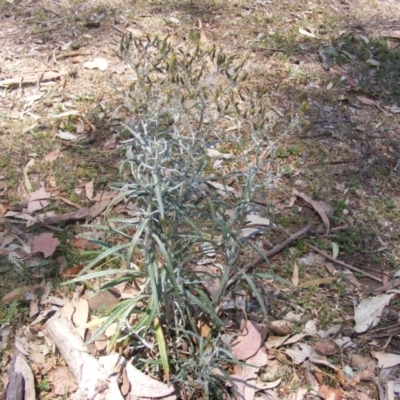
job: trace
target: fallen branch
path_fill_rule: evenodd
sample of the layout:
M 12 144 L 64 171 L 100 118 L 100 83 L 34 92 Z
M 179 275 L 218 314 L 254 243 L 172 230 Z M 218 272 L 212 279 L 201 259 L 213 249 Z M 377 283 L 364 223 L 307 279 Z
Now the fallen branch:
M 55 314 L 46 324 L 44 331 L 53 341 L 79 386 L 78 392 L 74 394 L 74 399 L 82 399 L 101 400 L 105 399 L 118 400 L 124 400 L 117 381 L 126 373 L 125 389 L 128 393 L 128 398 L 159 398 L 169 396 L 168 399 L 174 400 L 178 398 L 174 386 L 165 384 L 145 374 L 135 367 L 124 357 L 118 354 L 112 354 L 100 357 L 98 360 L 91 356 L 86 346 L 70 320 L 59 314 Z
M 346 263 L 336 259 L 330 256 L 330 255 L 316 247 L 308 243 L 309 248 L 320 254 L 331 261 L 337 264 L 345 267 L 349 269 L 360 273 L 365 276 L 370 278 L 378 282 L 381 282 L 381 279 L 358 268 Z
M 0 87 L 10 87 L 16 85 L 31 84 L 35 84 L 39 82 L 45 82 L 54 80 L 59 78 L 69 73 L 67 71 L 57 72 L 57 73 L 52 70 L 47 71 L 41 74 L 33 75 L 28 75 L 11 78 L 0 81 Z
M 311 224 L 298 231 L 292 235 L 284 241 L 275 246 L 271 249 L 261 254 L 256 257 L 249 263 L 244 266 L 239 273 L 238 273 L 231 278 L 230 279 L 227 284 L 227 288 L 230 287 L 244 276 L 242 275 L 247 273 L 264 260 L 269 258 L 275 255 L 280 252 L 290 244 L 301 237 L 308 233 L 312 228 Z
M 56 58 L 56 60 L 60 60 L 62 59 L 74 57 L 78 56 L 82 56 L 89 55 L 89 53 L 86 53 L 77 51 L 73 51 L 73 52 L 66 53 L 57 55 Z
M 61 355 L 72 373 L 78 385 L 83 398 L 98 400 L 105 398 L 119 400 L 123 399 L 119 389 L 116 376 L 111 376 L 100 364 L 95 358 L 90 355 L 80 336 L 76 333 L 71 321 L 64 317 L 57 315 L 49 320 L 45 327 L 44 332 L 52 339 Z

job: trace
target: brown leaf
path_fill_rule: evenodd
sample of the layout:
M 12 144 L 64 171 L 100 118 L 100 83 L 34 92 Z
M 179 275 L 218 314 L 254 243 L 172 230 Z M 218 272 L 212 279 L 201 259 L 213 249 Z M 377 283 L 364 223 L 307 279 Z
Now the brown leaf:
M 7 211 L 9 204 L 9 202 L 3 202 L 5 203 L 0 203 L 0 218 L 2 218 Z
M 197 320 L 197 328 L 200 335 L 205 338 L 209 337 L 212 329 L 208 322 L 206 321 L 204 317 Z
M 327 231 L 329 231 L 329 219 L 320 203 L 311 199 L 309 196 L 303 193 L 299 192 L 295 189 L 293 189 L 293 195 L 300 197 L 305 201 L 311 205 L 320 216 L 327 228 Z
M 93 188 L 93 180 L 87 183 L 86 182 L 85 189 L 86 197 L 90 200 L 94 199 L 93 198 L 94 189 Z
M 295 288 L 296 287 L 299 285 L 299 270 L 297 264 L 295 262 L 292 274 L 292 282 Z
M 298 286 L 299 289 L 313 286 L 318 286 L 324 284 L 333 282 L 337 280 L 337 278 L 335 277 L 327 277 L 323 278 L 318 278 L 304 282 Z
M 314 350 L 323 355 L 331 356 L 337 353 L 339 349 L 339 347 L 334 340 L 328 340 L 326 341 L 322 341 L 315 344 Z
M 82 208 L 77 204 L 73 202 L 68 199 L 61 196 L 59 196 L 56 198 L 66 203 L 67 204 L 75 207 L 79 210 Z
M 232 354 L 239 360 L 246 360 L 256 354 L 260 347 L 262 343 L 262 339 L 260 330 L 258 326 L 254 321 L 248 321 L 245 327 L 239 336 L 234 339 L 231 344 L 232 350 Z
M 319 390 L 317 394 L 325 400 L 342 400 L 342 396 L 339 390 L 333 388 L 326 385 L 322 385 Z
M 44 233 L 38 236 L 33 236 L 29 241 L 30 248 L 32 253 L 42 252 L 45 258 L 50 257 L 54 252 L 59 244 L 59 240 L 53 237 L 53 233 Z
M 60 149 L 57 149 L 49 153 L 44 157 L 44 161 L 51 162 L 56 160 L 60 154 Z
M 115 289 L 108 289 L 100 292 L 94 296 L 89 299 L 89 305 L 90 309 L 95 310 L 107 308 L 107 309 L 112 307 L 113 306 L 118 303 L 120 297 L 121 297 L 119 292 Z
M 85 58 L 82 56 L 75 56 L 77 57 L 73 57 L 71 60 L 72 64 L 78 64 L 84 61 Z
M 87 220 L 89 221 L 93 219 L 102 213 L 107 207 L 110 204 L 111 200 L 102 200 L 102 201 L 95 203 L 89 210 L 89 214 Z
M 112 199 L 116 196 L 117 193 L 115 192 L 106 191 L 95 195 L 92 200 L 95 201 L 111 200 Z
M 99 248 L 99 246 L 93 243 L 86 239 L 78 237 L 74 237 L 74 238 L 70 240 L 69 244 L 81 250 L 94 250 Z
M 375 369 L 376 365 L 376 363 L 372 358 L 368 356 L 364 357 L 358 354 L 350 354 L 349 357 L 349 364 L 351 367 L 355 367 L 357 369 Z
M 18 298 L 22 298 L 25 294 L 29 292 L 33 292 L 38 289 L 44 288 L 46 286 L 46 282 L 42 281 L 40 284 L 23 286 L 15 289 L 3 296 L 3 297 L 0 301 L 0 303 L 9 303 Z
M 72 374 L 67 367 L 63 366 L 58 366 L 55 371 L 50 374 L 50 382 L 52 383 L 53 393 L 58 396 L 64 396 L 68 394 L 77 390 L 78 386 Z
M 49 203 L 46 199 L 50 198 L 50 193 L 49 193 L 44 189 L 46 188 L 40 188 L 40 189 L 31 194 L 28 201 L 27 212 L 30 213 L 40 210 L 46 207 Z
M 378 107 L 378 104 L 373 100 L 363 96 L 357 96 L 357 97 L 362 103 L 366 105 Z

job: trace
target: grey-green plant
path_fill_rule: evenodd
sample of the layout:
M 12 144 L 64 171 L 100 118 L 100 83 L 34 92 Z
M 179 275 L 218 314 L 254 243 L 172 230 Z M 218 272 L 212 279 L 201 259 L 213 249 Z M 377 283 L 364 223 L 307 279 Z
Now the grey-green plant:
M 256 213 L 273 218 L 273 209 L 270 205 L 266 191 L 273 189 L 276 174 L 265 168 L 275 150 L 275 144 L 269 139 L 271 122 L 264 104 L 265 90 L 254 88 L 246 80 L 246 60 L 239 60 L 214 47 L 208 49 L 173 46 L 169 39 L 149 38 L 137 40 L 125 34 L 116 53 L 131 65 L 136 77 L 127 92 L 119 90 L 122 106 L 130 116 L 121 127 L 121 145 L 126 150 L 120 169 L 120 181 L 111 186 L 120 193 L 108 208 L 105 224 L 94 226 L 104 231 L 104 239 L 95 241 L 102 249 L 73 282 L 96 279 L 106 280 L 103 290 L 119 283 L 141 280 L 140 291 L 136 297 L 120 301 L 108 314 L 106 321 L 89 340 L 94 340 L 116 321 L 118 327 L 110 345 L 129 346 L 135 365 L 150 368 L 154 374 L 181 385 L 181 389 L 198 398 L 222 398 L 228 377 L 220 363 L 239 363 L 232 354 L 226 337 L 228 333 L 222 315 L 221 302 L 230 292 L 229 278 L 238 272 L 250 254 L 260 252 L 252 237 L 243 237 L 242 232 L 248 213 Z M 214 257 L 221 269 L 220 274 L 210 277 L 218 282 L 218 288 L 210 293 L 203 283 L 204 276 L 197 275 L 193 266 L 209 257 L 210 252 L 215 253 Z M 242 274 L 259 303 L 265 314 L 263 299 L 250 275 Z M 222 164 L 209 157 L 220 149 L 231 153 Z M 124 260 L 128 268 L 123 270 L 117 268 L 107 269 L 107 263 L 116 259 Z M 127 214 L 113 215 L 113 205 L 124 201 Z M 199 332 L 199 321 L 206 321 L 211 330 L 207 336 Z

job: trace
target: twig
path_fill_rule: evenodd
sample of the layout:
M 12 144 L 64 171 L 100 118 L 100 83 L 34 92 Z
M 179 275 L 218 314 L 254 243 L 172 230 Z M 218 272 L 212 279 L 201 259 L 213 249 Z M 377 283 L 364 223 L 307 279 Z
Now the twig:
M 384 285 L 378 288 L 376 288 L 373 290 L 374 294 L 378 294 L 387 292 L 389 289 L 393 289 L 400 286 L 400 279 L 396 278 L 392 281 L 391 281 Z
M 68 18 L 65 18 L 61 15 L 50 9 L 48 9 L 44 7 L 42 7 L 43 10 L 47 12 L 51 13 L 57 16 L 57 17 L 66 19 Z
M 314 246 L 308 243 L 309 248 L 322 255 L 326 258 L 335 263 L 345 267 L 349 269 L 360 273 L 365 276 L 370 278 L 378 282 L 381 282 L 381 279 L 358 268 L 341 261 L 334 258 L 329 255 L 325 252 Z
M 235 275 L 228 281 L 227 285 L 227 289 L 243 277 L 243 274 L 247 273 L 251 270 L 266 258 L 269 258 L 275 255 L 281 251 L 294 241 L 308 233 L 312 228 L 311 224 L 298 231 L 292 235 L 284 241 L 275 246 L 271 249 L 256 257 L 249 263 L 244 266 L 239 273 Z
M 13 76 L 17 75 L 18 74 L 32 74 L 42 72 L 46 72 L 51 71 L 58 72 L 59 70 L 60 69 L 50 68 L 47 68 L 43 69 L 31 70 L 15 71 L 17 72 L 4 73 L 0 74 L 0 77 Z
M 35 23 L 40 24 L 47 24 L 60 22 L 67 19 L 68 18 L 61 18 L 57 19 L 51 20 L 40 21 L 36 21 Z
M 75 52 L 71 52 L 57 55 L 56 58 L 56 60 L 59 60 L 72 57 L 80 56 L 89 55 L 89 53 L 85 53 L 77 51 L 73 51 Z
M 317 166 L 323 164 L 323 165 L 328 164 L 334 165 L 343 164 L 352 163 L 356 161 L 354 160 L 339 160 L 335 161 L 323 161 L 310 164 L 307 165 L 310 166 Z

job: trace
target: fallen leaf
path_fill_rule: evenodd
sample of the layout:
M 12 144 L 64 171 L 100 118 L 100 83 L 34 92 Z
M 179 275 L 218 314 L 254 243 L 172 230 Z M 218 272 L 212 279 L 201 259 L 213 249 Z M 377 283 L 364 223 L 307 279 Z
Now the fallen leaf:
M 373 354 L 376 359 L 377 357 L 379 369 L 380 368 L 389 368 L 397 365 L 400 364 L 400 355 L 396 354 L 380 352 L 374 352 Z
M 312 353 L 312 348 L 308 345 L 304 343 L 299 343 L 296 345 L 297 346 L 290 349 L 286 349 L 285 352 L 288 356 L 292 358 L 292 360 L 295 364 L 299 364 L 303 363 L 306 359 L 310 357 Z
M 74 238 L 70 240 L 69 244 L 81 250 L 95 250 L 99 248 L 99 246 L 86 239 L 79 237 L 74 237 Z
M 18 298 L 22 298 L 26 293 L 30 292 L 34 292 L 35 290 L 44 288 L 47 282 L 43 281 L 39 284 L 33 285 L 29 285 L 16 288 L 10 292 L 3 296 L 3 297 L 0 301 L 0 303 L 9 303 Z
M 46 199 L 50 198 L 51 194 L 47 192 L 44 188 L 40 188 L 40 189 L 31 194 L 29 198 L 27 207 L 26 211 L 29 213 L 32 213 L 36 211 L 40 210 L 46 207 L 50 203 Z
M 74 141 L 78 139 L 79 138 L 75 135 L 69 132 L 63 131 L 58 131 L 60 132 L 56 134 L 56 136 L 64 140 Z
M 75 392 L 79 388 L 72 374 L 68 368 L 64 366 L 58 366 L 55 370 L 50 373 L 49 381 L 51 382 L 52 386 L 53 393 L 59 396 L 65 396 L 69 393 Z
M 133 397 L 140 397 L 159 398 L 175 394 L 175 389 L 173 385 L 167 385 L 150 377 L 136 368 L 121 355 L 117 354 L 111 354 L 100 358 L 99 357 L 99 362 L 105 369 L 111 373 L 115 368 L 117 366 L 122 366 L 126 371 L 131 386 L 130 395 Z M 178 398 L 176 396 L 172 396 L 170 400 Z
M 246 225 L 252 224 L 250 225 L 265 226 L 269 226 L 270 224 L 270 219 L 258 216 L 259 215 L 253 214 L 248 214 L 246 217 Z
M 329 219 L 325 211 L 323 206 L 317 201 L 315 201 L 305 194 L 297 191 L 296 189 L 293 189 L 292 194 L 302 198 L 305 201 L 311 205 L 320 216 L 325 225 L 326 225 L 327 231 L 329 231 Z
M 200 43 L 204 43 L 204 44 L 208 42 L 208 40 L 204 30 L 202 26 L 202 23 L 200 19 L 198 17 L 198 22 L 199 26 L 198 28 L 200 32 Z
M 400 113 L 400 107 L 396 106 L 398 105 L 394 105 L 390 107 L 386 106 L 385 108 L 391 112 L 391 113 L 395 114 Z
M 235 157 L 234 154 L 230 153 L 229 154 L 225 153 L 222 153 L 215 149 L 211 148 L 207 148 L 206 151 L 206 155 L 211 158 L 218 158 L 227 159 L 231 159 Z
M 107 69 L 108 65 L 108 63 L 106 59 L 102 58 L 95 58 L 93 61 L 87 62 L 83 64 L 83 67 L 89 69 L 99 69 L 100 71 L 104 71 Z
M 355 369 L 362 370 L 367 370 L 374 371 L 376 367 L 376 362 L 369 356 L 362 356 L 358 354 L 349 354 L 349 365 Z
M 382 313 L 385 306 L 387 306 L 394 295 L 395 294 L 382 294 L 377 296 L 364 299 L 362 299 L 356 308 L 354 317 L 355 323 L 354 329 L 356 333 L 362 333 L 375 326 L 380 322 Z
M 33 236 L 29 241 L 30 249 L 32 253 L 42 252 L 45 258 L 50 257 L 54 252 L 59 244 L 59 240 L 53 237 L 53 233 L 43 233 L 38 236 Z
M 319 388 L 318 395 L 321 397 L 325 400 L 342 400 L 342 396 L 339 390 L 333 388 L 326 385 L 323 385 Z
M 235 193 L 235 189 L 233 187 L 216 182 L 210 181 L 206 181 L 207 185 L 208 185 L 218 190 L 219 194 L 224 195 L 225 195 L 230 192 L 231 193 Z
M 95 195 L 92 200 L 95 201 L 110 200 L 114 198 L 117 194 L 117 192 L 114 192 L 106 191 Z
M 267 341 L 265 344 L 266 348 L 270 350 L 277 348 L 278 348 L 284 344 L 290 337 L 290 334 L 280 337 L 278 336 L 269 336 Z
M 254 321 L 248 321 L 245 327 L 238 337 L 233 340 L 231 344 L 232 350 L 232 354 L 239 360 L 246 360 L 256 354 L 260 347 L 262 343 L 262 339 L 260 330 L 258 326 Z
M 335 277 L 326 277 L 324 278 L 319 278 L 311 280 L 304 282 L 298 286 L 299 289 L 308 287 L 317 286 L 324 284 L 333 282 L 337 280 L 337 278 Z
M 362 103 L 366 105 L 378 107 L 378 104 L 373 100 L 363 96 L 357 96 L 357 100 L 358 98 Z
M 293 329 L 293 324 L 291 321 L 284 319 L 280 320 L 276 320 L 269 323 L 269 328 L 273 333 L 277 335 L 284 336 L 289 334 L 292 333 Z
M 325 341 L 321 341 L 316 343 L 314 347 L 314 350 L 320 354 L 324 355 L 331 356 L 337 353 L 339 349 L 339 347 L 334 340 L 327 340 Z
M 5 203 L 0 203 L 0 218 L 2 218 L 5 214 L 7 211 L 9 204 L 9 202 L 3 202 Z
M 171 23 L 175 25 L 180 25 L 181 23 L 179 19 L 175 17 L 168 17 L 163 19 L 166 20 L 164 21 Z
M 82 56 L 76 56 L 72 58 L 71 59 L 72 64 L 76 64 L 80 63 L 84 61 L 84 57 Z
M 36 295 L 34 293 L 30 292 L 29 292 L 24 295 L 24 300 L 30 303 L 30 310 L 29 317 L 32 318 L 39 313 L 38 299 Z
M 108 309 L 117 304 L 121 296 L 119 292 L 114 288 L 112 289 L 103 290 L 98 293 L 89 299 L 89 307 L 91 310 Z
M 72 116 L 75 116 L 79 114 L 79 111 L 75 110 L 71 110 L 58 114 L 52 115 L 51 117 L 56 119 L 61 118 Z
M 131 27 L 127 27 L 126 30 L 132 34 L 132 36 L 140 38 L 139 37 L 145 36 L 143 35 L 145 34 L 142 30 L 135 28 Z
M 51 162 L 56 160 L 60 154 L 60 149 L 57 149 L 49 153 L 44 157 L 44 161 Z
M 314 34 L 309 31 L 305 29 L 299 28 L 299 33 L 306 36 L 313 38 L 317 37 L 314 35 L 316 34 Z
M 332 247 L 332 256 L 335 260 L 339 254 L 339 247 L 337 243 L 333 242 L 331 243 Z
M 380 66 L 380 62 L 374 59 L 368 59 L 366 62 L 366 63 L 376 67 Z
M 119 75 L 123 74 L 127 68 L 129 68 L 127 64 L 123 63 L 120 63 L 111 68 L 111 71 Z
M 297 264 L 295 262 L 292 274 L 292 282 L 295 288 L 296 287 L 297 287 L 299 283 L 299 270 Z
M 102 200 L 102 201 L 95 203 L 91 208 L 90 206 L 89 213 L 87 219 L 89 221 L 93 219 L 102 213 L 107 207 L 110 204 L 111 200 Z
M 197 326 L 198 332 L 202 337 L 206 338 L 210 336 L 210 333 L 212 329 L 208 322 L 204 319 L 206 318 L 199 318 L 197 322 Z
M 85 189 L 86 197 L 90 200 L 94 199 L 93 198 L 94 191 L 93 186 L 93 180 L 85 184 Z

